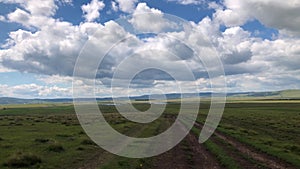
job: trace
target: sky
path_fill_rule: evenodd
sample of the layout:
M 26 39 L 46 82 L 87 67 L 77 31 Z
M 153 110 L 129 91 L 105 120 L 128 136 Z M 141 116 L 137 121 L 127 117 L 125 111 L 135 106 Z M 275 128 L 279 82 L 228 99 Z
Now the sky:
M 152 94 L 156 93 L 201 92 L 214 91 L 218 92 L 271 91 L 290 89 L 300 89 L 300 0 L 294 0 L 285 1 L 279 0 L 220 0 L 216 1 L 200 0 L 88 0 L 81 1 L 64 0 L 0 0 L 0 97 L 39 98 L 59 98 L 72 97 L 73 86 L 79 87 L 76 92 L 83 97 L 95 96 L 99 97 Z

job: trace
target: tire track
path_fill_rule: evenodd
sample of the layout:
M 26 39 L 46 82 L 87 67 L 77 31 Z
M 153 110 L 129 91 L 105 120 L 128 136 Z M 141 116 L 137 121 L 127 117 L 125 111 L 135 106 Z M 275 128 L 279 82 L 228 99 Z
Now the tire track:
M 188 134 L 182 142 L 175 147 L 169 151 L 163 154 L 156 157 L 155 156 L 154 163 L 154 168 L 173 169 L 222 169 L 222 168 L 217 160 L 214 155 L 213 155 L 201 144 L 199 144 L 197 139 L 195 135 L 189 134 Z
M 199 144 L 198 140 L 196 136 L 190 133 L 179 143 L 179 144 L 169 151 L 154 158 L 154 164 L 153 164 L 155 168 L 172 169 L 223 169 L 223 168 L 219 163 L 215 156 L 210 152 L 207 150 L 203 144 Z M 184 127 L 183 123 L 181 127 Z
M 231 145 L 233 147 L 238 151 L 243 154 L 265 165 L 266 167 L 274 169 L 296 169 L 295 167 L 281 160 L 277 159 L 277 158 L 258 151 L 258 150 L 255 149 L 238 141 L 237 140 L 218 131 L 215 131 L 214 134 L 215 136 Z M 195 125 L 196 127 L 201 129 L 203 126 L 203 124 L 198 123 L 200 122 L 195 122 Z
M 231 157 L 232 157 L 232 159 L 236 161 L 239 168 L 248 169 L 252 169 L 256 168 L 263 169 L 268 169 L 265 165 L 259 162 L 258 162 L 235 149 L 235 147 L 234 147 L 223 140 L 220 139 L 215 136 L 212 136 L 211 139 L 215 144 L 222 148 L 225 152 L 227 154 Z

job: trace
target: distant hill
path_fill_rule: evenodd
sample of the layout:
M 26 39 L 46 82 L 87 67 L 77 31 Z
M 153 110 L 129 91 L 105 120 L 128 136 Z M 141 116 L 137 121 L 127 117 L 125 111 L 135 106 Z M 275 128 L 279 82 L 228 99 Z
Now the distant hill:
M 227 97 L 230 98 L 251 98 L 272 99 L 300 99 L 300 90 L 282 90 L 284 91 L 262 92 L 245 92 L 231 93 L 227 93 Z M 69 103 L 73 101 L 73 99 L 71 98 L 45 99 L 26 99 L 18 98 L 4 97 L 0 97 L 0 104 L 32 104 L 53 103 Z M 137 100 L 137 101 L 141 100 L 160 99 L 164 99 L 165 97 L 162 95 L 141 95 L 143 96 L 138 96 L 130 97 L 131 100 Z M 201 93 L 185 93 L 183 94 L 184 98 L 194 98 L 199 97 L 199 96 L 204 98 L 206 97 L 210 97 L 213 93 L 209 92 L 205 92 Z M 170 94 L 166 94 L 166 98 L 169 99 L 179 99 L 183 96 L 179 93 L 172 93 Z M 95 100 L 100 101 L 112 101 L 112 98 L 107 97 L 109 98 L 98 98 Z M 78 100 L 85 101 L 90 101 L 93 99 L 87 98 L 82 98 Z M 119 97 L 121 98 L 116 98 L 116 100 L 125 100 L 125 97 Z M 219 93 L 215 93 L 214 94 L 218 94 Z
M 300 99 L 300 90 L 282 90 L 284 91 L 280 91 L 264 92 L 249 92 L 235 93 L 231 93 L 227 94 L 227 97 L 247 98 L 255 98 L 253 97 L 264 99 L 288 99 L 286 100 L 293 99 Z
M 53 103 L 58 103 L 71 102 L 74 100 L 72 99 L 67 98 L 53 99 L 26 99 L 18 98 L 4 97 L 0 97 L 0 104 L 35 104 L 50 103 L 48 102 Z
M 282 91 L 279 93 L 282 98 L 296 98 L 300 99 L 300 90 L 285 90 L 283 91 Z

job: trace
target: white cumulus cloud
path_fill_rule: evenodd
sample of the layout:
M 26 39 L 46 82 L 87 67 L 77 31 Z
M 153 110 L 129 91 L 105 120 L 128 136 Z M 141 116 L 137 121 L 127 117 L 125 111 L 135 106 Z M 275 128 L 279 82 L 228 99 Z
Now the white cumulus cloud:
M 134 27 L 135 28 L 139 31 L 150 32 L 158 32 L 162 31 L 166 29 L 173 29 L 177 27 L 176 23 L 174 23 L 171 21 L 163 18 L 164 13 L 159 10 L 154 8 L 150 8 L 146 3 L 139 3 L 136 8 L 132 15 L 132 19 L 130 21 Z
M 112 1 L 112 6 L 114 11 L 117 11 L 118 9 L 122 11 L 122 12 L 131 13 L 133 12 L 136 6 L 136 3 L 139 1 L 137 0 L 114 0 L 116 1 Z
M 248 1 L 240 0 L 224 0 L 224 9 L 220 8 L 217 8 L 214 17 L 222 23 L 228 26 L 241 26 L 246 22 L 252 19 L 256 19 L 265 25 L 274 28 L 279 29 L 282 33 L 295 34 L 300 34 L 299 28 L 300 26 L 300 1 L 296 0 L 291 1 L 271 0 L 246 0 Z
M 81 6 L 81 8 L 84 14 L 84 16 L 86 20 L 86 21 L 91 22 L 100 17 L 100 12 L 105 6 L 104 2 L 103 1 L 93 0 L 89 3 Z

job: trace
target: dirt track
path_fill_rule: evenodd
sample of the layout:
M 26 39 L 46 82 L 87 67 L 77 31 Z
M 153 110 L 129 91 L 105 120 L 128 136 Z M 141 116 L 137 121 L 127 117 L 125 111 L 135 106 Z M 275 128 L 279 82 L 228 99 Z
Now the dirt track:
M 173 169 L 221 169 L 226 167 L 222 166 L 214 155 L 206 149 L 204 145 L 198 143 L 198 138 L 193 134 L 189 133 L 182 142 L 169 151 L 158 156 L 151 158 L 152 168 Z M 289 164 L 272 156 L 266 154 L 257 150 L 250 146 L 240 142 L 233 138 L 224 134 L 219 131 L 215 131 L 213 136 L 209 139 L 214 143 L 223 149 L 227 155 L 231 157 L 235 162 L 239 168 L 252 169 L 259 168 L 282 169 L 297 169 Z M 92 157 L 86 161 L 86 163 L 79 169 L 90 169 L 97 168 L 108 160 L 108 161 L 114 158 L 112 154 L 109 153 L 102 150 L 98 152 Z M 195 123 L 195 127 L 201 129 L 203 125 L 199 123 Z
M 165 153 L 154 158 L 154 168 L 171 169 L 187 169 L 191 168 L 200 169 L 220 169 L 222 168 L 219 164 L 217 160 L 203 145 L 198 143 L 197 137 L 191 134 L 188 134 L 184 140 L 178 145 L 169 151 Z
M 252 167 L 258 168 L 257 164 L 261 164 L 262 166 L 266 168 L 277 169 L 296 169 L 296 168 L 287 163 L 276 158 L 259 151 L 247 145 L 240 142 L 233 138 L 222 133 L 218 131 L 214 131 L 214 136 L 226 143 L 230 145 L 234 148 L 233 151 L 228 151 L 228 148 L 227 150 L 228 154 L 243 168 L 254 168 Z M 216 138 L 212 137 L 212 140 L 223 147 L 226 150 L 223 143 L 223 145 L 219 143 L 218 142 Z M 202 128 L 203 125 L 199 123 L 195 123 L 196 128 Z M 245 157 L 244 158 L 238 157 L 237 154 L 241 154 Z

